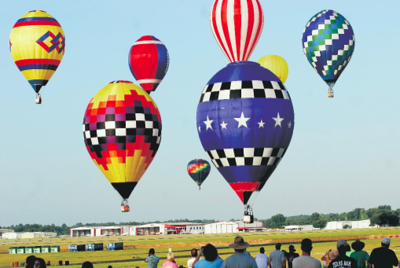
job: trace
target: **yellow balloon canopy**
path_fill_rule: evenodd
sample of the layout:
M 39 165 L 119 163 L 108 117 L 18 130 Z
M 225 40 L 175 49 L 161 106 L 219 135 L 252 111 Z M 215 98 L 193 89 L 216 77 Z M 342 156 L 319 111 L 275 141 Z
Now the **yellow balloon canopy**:
M 41 10 L 33 10 L 21 17 L 14 25 L 10 35 L 10 51 L 13 59 L 19 69 L 31 85 L 35 92 L 39 93 L 41 87 L 46 85 L 58 67 L 64 55 L 65 49 L 65 35 L 58 21 L 46 12 Z
M 284 84 L 288 76 L 289 70 L 288 65 L 284 58 L 281 57 L 277 55 L 267 55 L 262 57 L 257 61 L 262 67 L 263 67 L 272 71 Z

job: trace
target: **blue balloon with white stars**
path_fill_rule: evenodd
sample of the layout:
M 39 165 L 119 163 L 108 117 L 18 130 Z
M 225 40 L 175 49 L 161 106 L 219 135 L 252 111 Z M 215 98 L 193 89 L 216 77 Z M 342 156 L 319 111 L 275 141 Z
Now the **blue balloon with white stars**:
M 267 69 L 254 62 L 248 61 L 244 62 L 234 62 L 229 64 L 212 77 L 203 90 L 197 109 L 197 129 L 203 147 L 216 167 L 240 198 L 243 204 L 247 204 L 253 192 L 261 190 L 285 154 L 292 138 L 294 126 L 294 109 L 289 93 L 277 76 Z

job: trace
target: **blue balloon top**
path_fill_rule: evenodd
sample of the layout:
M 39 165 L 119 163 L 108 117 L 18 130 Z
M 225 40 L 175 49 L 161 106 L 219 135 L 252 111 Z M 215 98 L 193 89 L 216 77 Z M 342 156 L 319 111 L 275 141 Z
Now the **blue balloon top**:
M 238 62 L 234 62 L 229 64 L 224 68 L 222 69 L 211 78 L 208 84 L 212 84 L 220 82 L 242 81 L 259 80 L 265 80 L 272 81 L 281 82 L 279 78 L 269 70 L 260 66 L 258 63 L 249 61 L 240 61 Z

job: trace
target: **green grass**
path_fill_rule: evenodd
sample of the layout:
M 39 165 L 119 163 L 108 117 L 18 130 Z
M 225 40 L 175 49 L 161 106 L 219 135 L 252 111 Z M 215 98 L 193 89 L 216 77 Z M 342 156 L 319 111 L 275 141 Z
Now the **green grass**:
M 85 261 L 90 261 L 95 263 L 95 267 L 106 268 L 111 264 L 113 268 L 134 267 L 147 267 L 143 260 L 147 255 L 149 247 L 155 247 L 157 256 L 161 257 L 160 266 L 165 261 L 165 257 L 169 247 L 173 247 L 178 265 L 186 265 L 190 249 L 194 247 L 198 248 L 202 245 L 209 243 L 215 244 L 221 257 L 225 260 L 233 251 L 227 247 L 232 241 L 236 234 L 214 234 L 212 235 L 175 235 L 153 236 L 111 237 L 79 238 L 26 239 L 16 240 L 0 240 L 0 267 L 10 267 L 10 262 L 24 262 L 25 258 L 32 254 L 8 254 L 8 248 L 19 246 L 52 245 L 59 245 L 63 248 L 67 248 L 68 245 L 75 244 L 104 243 L 123 242 L 125 249 L 120 251 L 72 252 L 48 253 L 36 254 L 36 256 L 51 262 L 52 266 L 58 266 L 58 260 L 66 261 L 68 259 L 71 265 L 68 267 L 81 267 L 81 263 Z M 303 238 L 309 238 L 315 241 L 330 238 L 336 240 L 340 237 L 348 237 L 377 235 L 400 234 L 400 228 L 380 228 L 376 229 L 325 230 L 293 232 L 240 233 L 246 241 L 251 241 L 252 246 L 248 250 L 254 256 L 257 254 L 260 246 L 264 246 L 267 254 L 274 250 L 274 244 L 278 241 L 283 243 L 282 249 L 288 250 L 289 244 L 294 244 L 298 252 L 300 251 L 300 242 L 292 243 L 292 241 L 299 241 Z M 314 242 L 313 256 L 319 259 L 327 251 L 335 247 L 336 242 Z M 368 240 L 362 240 L 366 243 L 365 250 L 369 252 L 374 248 L 379 246 L 381 239 L 372 239 Z M 392 243 L 391 248 L 398 251 L 395 253 L 400 253 L 400 238 L 392 238 Z

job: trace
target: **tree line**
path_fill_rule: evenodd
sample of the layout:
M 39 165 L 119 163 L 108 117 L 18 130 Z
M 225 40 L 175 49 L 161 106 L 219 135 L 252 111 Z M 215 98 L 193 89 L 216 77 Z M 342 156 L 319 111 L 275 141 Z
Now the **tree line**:
M 263 226 L 269 228 L 282 228 L 283 226 L 296 225 L 313 225 L 314 228 L 325 228 L 328 221 L 356 221 L 369 219 L 371 222 L 371 226 L 377 225 L 380 226 L 399 226 L 400 209 L 392 210 L 391 205 L 382 205 L 375 208 L 366 209 L 362 208 L 356 208 L 352 211 L 340 213 L 334 213 L 322 214 L 315 212 L 311 215 L 285 216 L 281 214 L 274 215 L 269 219 L 263 220 Z M 351 227 L 346 225 L 343 227 Z

